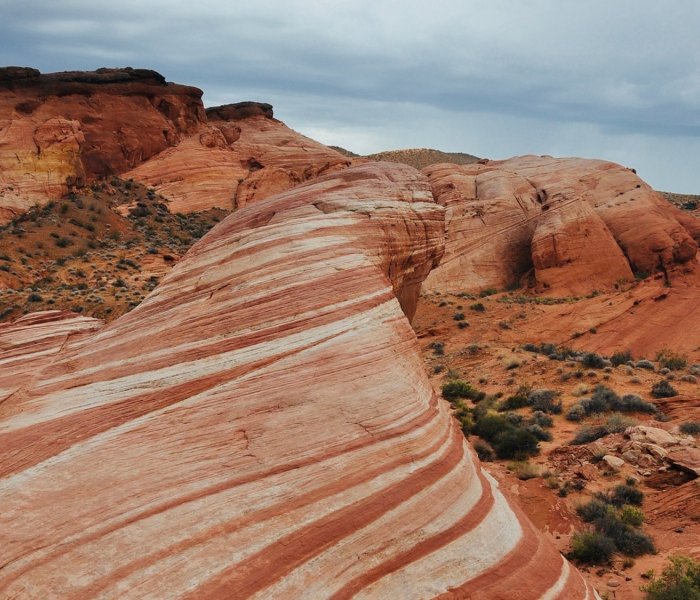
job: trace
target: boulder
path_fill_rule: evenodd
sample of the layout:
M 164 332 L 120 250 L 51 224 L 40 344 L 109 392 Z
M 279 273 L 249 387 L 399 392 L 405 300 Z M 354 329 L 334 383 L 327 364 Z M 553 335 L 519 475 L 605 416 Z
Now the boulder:
M 648 426 L 639 425 L 630 427 L 625 431 L 625 435 L 632 440 L 648 444 L 653 444 L 662 448 L 677 444 L 677 439 L 673 435 L 662 429 Z
M 619 470 L 624 466 L 625 462 L 623 459 L 613 455 L 607 454 L 601 460 L 609 467 L 614 470 Z

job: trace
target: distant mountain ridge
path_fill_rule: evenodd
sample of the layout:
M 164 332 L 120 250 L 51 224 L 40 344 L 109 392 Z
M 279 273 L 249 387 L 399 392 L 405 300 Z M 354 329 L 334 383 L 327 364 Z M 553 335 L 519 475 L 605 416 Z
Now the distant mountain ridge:
M 381 161 L 405 164 L 413 167 L 419 170 L 431 165 L 441 163 L 450 163 L 462 165 L 467 164 L 472 164 L 478 162 L 480 158 L 466 153 L 456 152 L 446 152 L 434 149 L 422 148 L 414 148 L 391 150 L 363 156 L 341 147 L 337 146 L 328 146 L 345 156 L 355 158 L 366 158 L 375 161 Z

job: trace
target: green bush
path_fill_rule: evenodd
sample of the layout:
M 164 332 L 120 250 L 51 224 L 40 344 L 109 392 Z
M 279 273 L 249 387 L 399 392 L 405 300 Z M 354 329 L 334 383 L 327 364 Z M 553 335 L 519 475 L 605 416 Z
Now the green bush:
M 492 443 L 499 459 L 515 459 L 523 460 L 529 456 L 536 455 L 539 451 L 538 439 L 535 435 L 525 429 L 517 428 L 511 426 L 497 434 Z
M 667 368 L 671 370 L 683 370 L 687 365 L 687 357 L 684 355 L 676 353 L 668 349 L 664 349 L 657 354 L 656 359 L 662 368 Z
M 644 493 L 636 487 L 624 484 L 616 486 L 609 494 L 609 502 L 613 505 L 619 507 L 626 505 L 640 506 L 643 502 L 644 498 Z
M 482 440 L 477 440 L 473 445 L 475 451 L 482 462 L 489 462 L 494 460 L 495 456 L 494 450 L 489 444 Z
M 500 432 L 513 427 L 513 426 L 504 415 L 496 414 L 487 414 L 477 419 L 474 429 L 474 433 L 480 437 L 490 442 L 492 442 Z
M 474 303 L 470 305 L 470 309 L 473 311 L 478 312 L 484 312 L 486 311 L 486 307 L 480 302 L 476 303 Z
M 664 569 L 660 578 L 656 578 L 641 589 L 646 592 L 646 600 L 700 600 L 700 563 L 690 557 L 680 556 L 671 556 L 669 565 Z
M 629 350 L 623 351 L 618 351 L 612 354 L 610 360 L 613 366 L 618 366 L 624 364 L 633 360 L 633 356 Z
M 541 411 L 545 413 L 556 414 L 560 414 L 562 411 L 562 401 L 557 399 L 558 395 L 557 391 L 546 389 L 538 389 L 531 392 L 528 397 L 528 402 L 534 410 Z
M 655 398 L 662 398 L 673 397 L 679 394 L 674 387 L 666 380 L 661 380 L 653 385 L 651 391 L 651 395 Z
M 696 435 L 700 434 L 700 422 L 696 421 L 688 421 L 690 422 L 685 422 L 681 424 L 679 428 L 681 433 L 688 435 Z
M 581 421 L 586 415 L 586 412 L 584 408 L 580 403 L 576 403 L 570 407 L 565 416 L 566 420 L 577 422 Z
M 517 392 L 511 396 L 509 396 L 499 405 L 498 410 L 502 412 L 508 410 L 517 410 L 518 408 L 522 408 L 528 405 L 527 396 Z
M 443 398 L 450 400 L 460 398 L 465 398 L 477 401 L 481 400 L 485 397 L 485 393 L 478 390 L 462 380 L 452 380 L 442 385 L 442 392 Z
M 608 537 L 598 532 L 574 533 L 571 544 L 572 548 L 568 558 L 581 563 L 594 565 L 599 564 L 609 564 L 616 549 L 614 542 Z
M 639 529 L 645 519 L 642 511 L 631 504 L 641 504 L 643 497 L 643 493 L 632 486 L 626 485 L 620 485 L 609 492 L 596 494 L 596 498 L 588 503 L 577 508 L 577 512 L 584 521 L 593 524 L 596 533 L 606 538 L 612 542 L 614 551 L 618 551 L 627 556 L 634 557 L 655 552 L 653 540 Z M 630 500 L 629 504 L 624 501 Z
M 627 505 L 623 505 L 620 511 L 620 519 L 625 523 L 631 526 L 636 527 L 640 527 L 644 523 L 645 517 L 644 513 L 638 507 Z
M 601 368 L 605 367 L 608 363 L 604 358 L 597 354 L 592 352 L 588 352 L 583 355 L 582 362 L 583 365 L 588 368 Z

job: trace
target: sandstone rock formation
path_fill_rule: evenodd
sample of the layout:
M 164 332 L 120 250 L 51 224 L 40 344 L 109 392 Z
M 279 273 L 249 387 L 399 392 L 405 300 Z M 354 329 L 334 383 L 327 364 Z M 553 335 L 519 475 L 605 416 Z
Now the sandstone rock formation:
M 122 173 L 179 141 L 199 128 L 206 118 L 201 99 L 202 92 L 196 88 L 168 83 L 157 72 L 139 69 L 103 69 L 93 72 L 76 72 L 41 74 L 36 69 L 9 67 L 0 70 L 0 222 L 5 222 L 35 203 L 42 203 L 65 194 L 71 185 L 81 185 L 99 176 Z
M 4 409 L 11 403 L 3 404 L 9 397 L 22 387 L 26 387 L 39 370 L 51 362 L 55 356 L 65 347 L 69 340 L 73 342 L 100 329 L 103 324 L 101 320 L 56 310 L 31 313 L 10 324 L 0 324 L 0 421 L 4 413 Z
M 483 472 L 444 403 L 436 397 L 424 372 L 417 341 L 409 323 L 421 282 L 443 253 L 443 209 L 433 202 L 427 181 L 409 167 L 367 164 L 319 178 L 291 191 L 240 209 L 203 238 L 140 306 L 103 329 L 59 351 L 28 385 L 4 401 L 0 432 L 0 596 L 20 598 L 348 598 L 593 598 L 582 578 L 508 501 L 493 479 Z
M 447 208 L 445 259 L 429 277 L 425 287 L 439 291 L 473 291 L 489 287 L 502 288 L 518 284 L 531 273 L 538 291 L 553 290 L 559 295 L 577 295 L 611 287 L 621 280 L 631 280 L 634 274 L 647 274 L 695 259 L 700 228 L 696 219 L 671 206 L 629 169 L 605 161 L 526 156 L 502 161 L 489 161 L 472 165 L 434 165 L 423 169 L 431 181 L 436 200 Z
M 245 102 L 207 109 L 208 125 L 179 144 L 124 175 L 153 187 L 171 201 L 170 207 L 172 212 L 190 212 L 215 207 L 227 209 L 239 208 L 290 188 L 313 177 L 350 166 L 351 160 L 337 152 L 294 131 L 273 117 L 271 104 Z

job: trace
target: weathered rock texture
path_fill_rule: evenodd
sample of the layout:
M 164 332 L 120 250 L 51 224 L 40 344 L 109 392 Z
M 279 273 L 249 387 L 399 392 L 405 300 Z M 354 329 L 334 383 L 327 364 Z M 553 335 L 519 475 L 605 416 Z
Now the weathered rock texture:
M 139 307 L 105 328 L 58 353 L 27 387 L 4 402 L 0 428 L 0 597 L 29 598 L 391 598 L 589 598 L 593 595 L 580 576 L 506 499 L 493 479 L 482 471 L 443 401 L 437 399 L 425 374 L 417 342 L 405 314 L 412 314 L 420 282 L 443 254 L 443 209 L 433 203 L 427 181 L 409 167 L 374 164 L 351 168 L 239 210 L 202 239 Z
M 83 338 L 87 334 L 97 331 L 103 324 L 101 320 L 82 316 L 72 313 L 55 310 L 31 313 L 11 323 L 0 324 L 0 420 L 4 412 L 3 403 L 21 388 L 26 387 L 41 368 L 50 363 L 69 341 L 73 342 Z
M 209 124 L 179 144 L 126 174 L 126 175 L 153 187 L 171 201 L 170 208 L 172 212 L 189 212 L 216 207 L 231 210 L 287 190 L 313 177 L 347 167 L 352 161 L 340 153 L 294 131 L 273 117 L 270 104 L 245 102 L 206 109 Z
M 557 294 L 580 294 L 611 287 L 620 280 L 631 280 L 634 273 L 650 273 L 680 263 L 687 263 L 695 258 L 700 232 L 699 221 L 671 206 L 629 169 L 605 161 L 526 156 L 502 161 L 487 161 L 481 164 L 459 166 L 444 164 L 427 167 L 424 171 L 430 179 L 437 202 L 447 208 L 445 257 L 440 267 L 429 276 L 425 287 L 439 291 L 472 291 L 489 287 L 501 288 L 520 284 L 529 275 L 534 276 L 534 283 L 540 291 L 554 290 Z
M 201 99 L 202 92 L 196 88 L 168 83 L 157 72 L 139 69 L 101 69 L 95 72 L 75 72 L 40 74 L 36 69 L 9 67 L 0 70 L 0 222 L 5 222 L 35 203 L 42 203 L 65 194 L 71 185 L 81 185 L 97 177 L 125 172 L 196 131 L 207 120 Z

